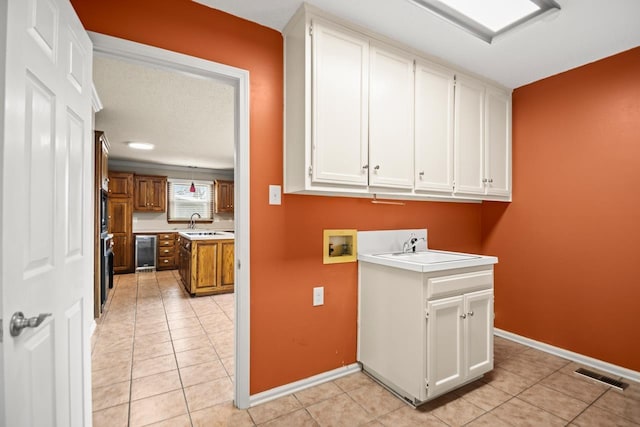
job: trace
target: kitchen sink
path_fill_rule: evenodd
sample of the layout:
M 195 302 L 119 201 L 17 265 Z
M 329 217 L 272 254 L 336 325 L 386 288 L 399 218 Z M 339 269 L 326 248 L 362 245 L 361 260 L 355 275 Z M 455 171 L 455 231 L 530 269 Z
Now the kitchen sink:
M 224 236 L 228 236 L 232 233 L 223 232 L 211 231 L 205 231 L 201 232 L 184 232 L 184 234 L 186 234 L 190 236 L 219 236 L 217 235 Z
M 429 264 L 467 260 L 481 257 L 473 255 L 456 254 L 434 251 L 422 251 L 420 252 L 412 252 L 404 253 L 400 252 L 392 253 L 378 254 L 374 256 L 388 259 L 423 264 Z

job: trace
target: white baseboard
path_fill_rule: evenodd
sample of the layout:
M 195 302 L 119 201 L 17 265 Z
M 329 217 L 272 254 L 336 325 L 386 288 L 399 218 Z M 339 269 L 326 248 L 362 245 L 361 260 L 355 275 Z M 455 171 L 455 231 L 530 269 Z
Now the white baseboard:
M 622 377 L 626 380 L 632 380 L 636 382 L 640 382 L 640 372 L 636 371 L 593 358 L 544 343 L 537 341 L 506 331 L 494 327 L 494 334 L 498 336 L 551 354 L 612 374 L 616 376 Z
M 287 395 L 345 376 L 357 372 L 361 371 L 361 366 L 357 363 L 352 364 L 329 371 L 301 380 L 281 386 L 250 396 L 250 405 L 251 407 L 268 402 Z

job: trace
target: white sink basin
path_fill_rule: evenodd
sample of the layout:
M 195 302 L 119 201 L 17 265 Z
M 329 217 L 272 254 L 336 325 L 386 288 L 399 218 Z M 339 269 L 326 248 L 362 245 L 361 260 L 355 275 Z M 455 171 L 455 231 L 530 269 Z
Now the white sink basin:
M 409 262 L 421 264 L 430 264 L 468 260 L 481 257 L 477 256 L 446 253 L 435 251 L 422 251 L 424 252 L 396 253 L 379 254 L 374 256 L 388 259 L 406 262 Z

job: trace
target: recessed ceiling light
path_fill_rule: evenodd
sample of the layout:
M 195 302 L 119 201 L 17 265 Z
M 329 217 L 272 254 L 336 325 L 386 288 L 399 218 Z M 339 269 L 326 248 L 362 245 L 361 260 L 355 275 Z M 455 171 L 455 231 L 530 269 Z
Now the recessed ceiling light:
M 426 9 L 440 17 L 456 25 L 491 44 L 494 37 L 553 10 L 559 10 L 560 6 L 553 0 L 408 0 L 413 3 Z
M 143 142 L 128 142 L 127 144 L 130 148 L 140 150 L 151 150 L 154 148 L 154 144 L 147 143 Z

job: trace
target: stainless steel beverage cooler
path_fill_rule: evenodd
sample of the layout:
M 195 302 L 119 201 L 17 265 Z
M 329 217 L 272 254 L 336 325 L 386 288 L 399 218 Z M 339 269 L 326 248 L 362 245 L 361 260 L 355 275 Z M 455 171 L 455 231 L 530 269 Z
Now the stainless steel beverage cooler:
M 135 242 L 135 272 L 144 272 L 155 271 L 156 267 L 157 259 L 156 243 L 157 237 L 156 235 L 136 235 Z

